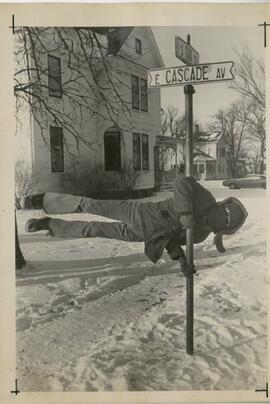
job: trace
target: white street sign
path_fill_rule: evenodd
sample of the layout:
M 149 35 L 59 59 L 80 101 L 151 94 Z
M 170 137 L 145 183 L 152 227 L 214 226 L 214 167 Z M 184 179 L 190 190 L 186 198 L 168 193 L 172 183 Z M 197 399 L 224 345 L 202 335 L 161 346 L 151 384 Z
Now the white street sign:
M 148 70 L 148 88 L 159 87 L 163 87 L 176 86 L 190 84 L 202 84 L 216 82 L 222 82 L 234 79 L 234 76 L 232 70 L 235 62 L 229 61 L 224 62 L 214 63 L 208 63 L 189 66 L 183 66 Z
M 189 43 L 185 41 L 181 38 L 177 36 L 175 38 L 175 56 L 183 62 L 189 65 L 195 65 L 199 64 L 199 52 L 196 51 Z

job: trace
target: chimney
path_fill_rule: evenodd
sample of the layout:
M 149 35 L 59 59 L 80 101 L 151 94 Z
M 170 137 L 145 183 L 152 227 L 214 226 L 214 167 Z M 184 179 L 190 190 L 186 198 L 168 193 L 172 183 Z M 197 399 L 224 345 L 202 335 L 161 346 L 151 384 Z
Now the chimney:
M 194 124 L 193 133 L 193 138 L 194 142 L 197 142 L 199 137 L 199 126 L 198 124 Z

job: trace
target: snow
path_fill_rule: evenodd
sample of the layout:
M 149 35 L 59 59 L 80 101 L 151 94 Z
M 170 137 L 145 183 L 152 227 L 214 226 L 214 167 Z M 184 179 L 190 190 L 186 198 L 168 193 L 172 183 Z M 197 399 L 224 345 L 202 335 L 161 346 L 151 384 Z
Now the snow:
M 134 391 L 219 390 L 248 390 L 265 385 L 267 363 L 266 332 L 266 207 L 264 190 L 224 190 L 219 182 L 206 182 L 207 186 L 219 200 L 233 192 L 244 203 L 249 213 L 246 223 L 238 233 L 225 239 L 226 253 L 220 254 L 215 250 L 211 236 L 203 243 L 195 246 L 195 265 L 198 273 L 194 276 L 195 291 L 194 334 L 195 349 L 194 356 L 186 355 L 185 326 L 185 277 L 180 273 L 177 262 L 171 261 L 165 252 L 158 264 L 152 264 L 143 253 L 143 243 L 130 243 L 114 240 L 100 239 L 61 240 L 47 237 L 45 232 L 30 234 L 24 233 L 24 225 L 27 219 L 44 215 L 43 211 L 18 211 L 17 215 L 21 246 L 28 263 L 24 269 L 17 272 L 17 374 L 21 391 Z M 67 219 L 105 220 L 92 215 L 65 215 Z M 149 199 L 156 200 L 169 196 L 164 193 Z

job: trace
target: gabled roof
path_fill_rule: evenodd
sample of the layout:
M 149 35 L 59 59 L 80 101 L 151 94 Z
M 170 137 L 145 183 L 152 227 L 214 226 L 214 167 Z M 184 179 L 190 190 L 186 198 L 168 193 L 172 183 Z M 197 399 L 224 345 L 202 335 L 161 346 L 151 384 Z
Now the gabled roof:
M 211 156 L 205 152 L 201 150 L 197 147 L 193 146 L 194 152 L 194 161 L 202 159 L 203 160 L 210 160 L 215 161 L 215 159 Z
M 97 27 L 91 28 L 96 32 L 102 35 L 107 36 L 108 42 L 109 53 L 115 55 L 118 53 L 128 38 L 130 34 L 135 27 L 131 26 L 132 27 Z M 162 67 L 164 66 L 164 63 L 153 33 L 151 27 L 144 26 L 142 27 L 138 26 L 137 28 L 142 28 L 146 30 L 152 43 L 152 47 L 153 47 L 156 60 L 157 66 Z
M 108 50 L 110 54 L 116 55 L 119 51 L 133 29 L 135 27 L 94 27 L 93 30 L 94 31 L 102 35 L 107 36 L 108 40 Z
M 223 135 L 222 132 L 217 132 L 218 131 L 214 132 L 200 132 L 197 137 L 195 141 L 195 142 L 199 142 L 212 143 L 217 142 L 222 136 Z
M 146 28 L 153 43 L 155 52 L 158 60 L 157 63 L 160 67 L 164 67 L 165 65 L 159 49 L 156 41 L 151 28 L 150 27 L 146 27 Z

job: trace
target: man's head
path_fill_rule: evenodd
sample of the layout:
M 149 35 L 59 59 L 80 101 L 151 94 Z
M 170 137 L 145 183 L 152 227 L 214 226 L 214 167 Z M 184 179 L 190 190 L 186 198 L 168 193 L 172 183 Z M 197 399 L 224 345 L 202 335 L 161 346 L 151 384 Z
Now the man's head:
M 247 211 L 243 205 L 238 199 L 233 197 L 230 197 L 218 203 L 210 209 L 207 215 L 208 223 L 214 232 L 223 234 L 228 235 L 235 233 L 244 223 L 248 215 Z

